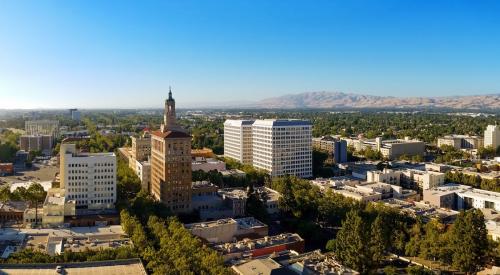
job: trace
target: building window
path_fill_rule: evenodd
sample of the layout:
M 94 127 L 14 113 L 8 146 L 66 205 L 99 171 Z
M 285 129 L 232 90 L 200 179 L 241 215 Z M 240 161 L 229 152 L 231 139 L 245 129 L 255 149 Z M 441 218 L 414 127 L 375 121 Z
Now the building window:
M 493 209 L 495 208 L 495 204 L 494 202 L 486 201 L 485 202 L 485 208 L 488 209 Z

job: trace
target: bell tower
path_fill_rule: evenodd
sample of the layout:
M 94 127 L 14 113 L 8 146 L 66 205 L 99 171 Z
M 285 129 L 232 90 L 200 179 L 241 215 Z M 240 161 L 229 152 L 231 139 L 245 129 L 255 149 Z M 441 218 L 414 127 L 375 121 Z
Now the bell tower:
M 165 102 L 164 113 L 164 121 L 162 125 L 161 126 L 161 131 L 163 132 L 175 130 L 179 131 L 180 129 L 176 122 L 175 101 L 172 96 L 172 92 L 170 87 L 169 86 L 169 91 L 168 98 Z

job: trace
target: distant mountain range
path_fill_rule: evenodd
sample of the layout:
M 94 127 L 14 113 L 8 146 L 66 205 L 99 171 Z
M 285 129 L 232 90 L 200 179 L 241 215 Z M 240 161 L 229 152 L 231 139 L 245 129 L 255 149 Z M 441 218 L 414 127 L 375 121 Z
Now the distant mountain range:
M 500 94 L 465 96 L 431 97 L 403 97 L 381 96 L 366 95 L 337 92 L 308 92 L 306 93 L 294 94 L 265 99 L 252 104 L 247 107 L 279 109 L 312 108 L 430 108 L 477 109 L 500 109 Z

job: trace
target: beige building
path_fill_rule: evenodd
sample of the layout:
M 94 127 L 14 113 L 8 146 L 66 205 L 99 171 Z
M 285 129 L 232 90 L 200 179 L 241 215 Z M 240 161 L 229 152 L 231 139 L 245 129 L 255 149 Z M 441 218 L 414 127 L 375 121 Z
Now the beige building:
M 52 151 L 53 143 L 53 136 L 51 135 L 22 135 L 20 138 L 19 142 L 20 146 L 20 149 L 27 152 L 36 151 L 40 151 L 45 155 L 50 155 Z
M 348 146 L 353 146 L 356 151 L 367 150 L 365 149 L 370 148 L 376 151 L 380 151 L 383 157 L 389 159 L 396 159 L 403 155 L 412 156 L 418 155 L 423 156 L 425 152 L 425 143 L 421 141 L 412 139 L 405 137 L 405 139 L 398 139 L 384 140 L 379 137 L 374 139 L 356 138 L 344 138 L 347 142 Z
M 64 194 L 66 190 L 58 188 L 52 188 L 47 192 L 47 196 L 43 205 L 42 225 L 45 227 L 60 226 L 64 224 L 64 216 L 76 216 L 76 202 L 73 200 L 67 200 Z
M 432 171 L 424 171 L 412 169 L 402 170 L 402 177 L 403 181 L 414 183 L 424 190 L 430 189 L 436 187 L 443 185 L 445 182 L 445 173 L 436 172 Z
M 500 145 L 500 126 L 496 125 L 488 125 L 484 133 L 484 146 L 486 147 L 490 146 L 494 148 L 495 149 L 499 147 Z
M 133 136 L 131 138 L 131 154 L 134 159 L 138 161 L 147 161 L 149 158 L 151 154 L 151 136 L 149 132 L 144 132 L 141 136 L 137 137 Z
M 250 238 L 252 239 L 264 237 L 268 235 L 268 227 L 267 225 L 252 217 L 244 217 L 246 218 L 232 219 L 233 218 L 198 223 L 186 224 L 185 226 L 192 234 L 201 238 L 211 243 L 221 243 L 232 242 L 237 239 Z
M 175 213 L 191 211 L 191 181 L 192 177 L 191 158 L 191 136 L 176 123 L 175 108 L 175 101 L 170 90 L 169 96 L 165 103 L 164 120 L 160 130 L 152 133 L 151 160 L 151 193 L 156 199 L 164 204 L 171 209 Z
M 226 120 L 224 123 L 224 156 L 234 159 L 244 164 L 252 164 L 252 125 L 254 122 L 254 120 Z
M 483 138 L 478 136 L 460 135 L 449 135 L 437 139 L 437 146 L 440 147 L 444 145 L 452 146 L 453 148 L 458 149 L 478 149 L 482 147 L 483 147 L 484 142 Z
M 54 120 L 37 120 L 33 121 L 25 121 L 25 129 L 26 135 L 50 135 L 54 138 L 60 137 L 59 136 L 59 122 Z

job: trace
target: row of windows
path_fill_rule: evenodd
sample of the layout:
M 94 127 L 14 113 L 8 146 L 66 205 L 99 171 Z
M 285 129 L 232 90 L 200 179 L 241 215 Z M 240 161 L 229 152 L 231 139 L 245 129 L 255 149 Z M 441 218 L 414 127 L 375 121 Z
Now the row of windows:
M 89 202 L 94 203 L 113 203 L 113 200 L 111 199 L 101 199 L 99 200 L 92 200 Z

